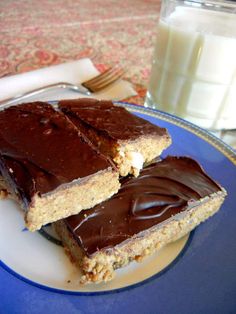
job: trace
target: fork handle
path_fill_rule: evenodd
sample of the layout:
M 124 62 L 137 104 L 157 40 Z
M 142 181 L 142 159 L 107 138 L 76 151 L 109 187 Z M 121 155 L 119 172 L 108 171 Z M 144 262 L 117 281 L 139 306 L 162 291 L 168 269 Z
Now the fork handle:
M 0 105 L 10 105 L 14 103 L 25 99 L 33 96 L 42 94 L 42 93 L 51 91 L 57 88 L 68 89 L 75 91 L 87 96 L 91 95 L 91 92 L 86 88 L 82 86 L 79 86 L 73 85 L 69 83 L 64 82 L 61 82 L 57 83 L 51 84 L 45 87 L 38 88 L 20 95 L 15 96 L 4 100 L 0 101 Z

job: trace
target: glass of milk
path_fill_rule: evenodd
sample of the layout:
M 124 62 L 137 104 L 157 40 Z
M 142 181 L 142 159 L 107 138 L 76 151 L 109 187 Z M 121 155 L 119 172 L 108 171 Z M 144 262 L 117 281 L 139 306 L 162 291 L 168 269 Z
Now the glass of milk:
M 149 86 L 145 102 L 145 106 L 162 110 L 179 116 L 204 128 L 215 130 L 236 128 L 236 3 L 229 1 L 193 1 L 171 0 L 162 0 L 162 5 L 158 28 L 156 46 L 154 52 Z

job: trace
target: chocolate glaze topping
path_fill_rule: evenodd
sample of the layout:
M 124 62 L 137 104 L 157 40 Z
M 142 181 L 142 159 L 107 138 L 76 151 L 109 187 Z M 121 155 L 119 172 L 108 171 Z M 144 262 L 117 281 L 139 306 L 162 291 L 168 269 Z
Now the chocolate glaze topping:
M 32 197 L 37 193 L 41 195 L 52 191 L 63 184 L 71 182 L 76 179 L 83 179 L 101 170 L 106 169 L 111 166 L 108 160 L 89 145 L 84 138 L 80 135 L 74 125 L 61 113 L 54 110 L 48 103 L 36 102 L 10 107 L 0 112 L 0 169 L 4 176 L 16 190 L 26 204 L 31 201 Z
M 186 210 L 197 205 L 201 199 L 223 189 L 207 175 L 195 160 L 185 157 L 168 157 L 162 161 L 157 162 L 149 166 L 142 170 L 139 178 L 130 177 L 123 179 L 121 187 L 118 193 L 108 200 L 100 204 L 89 210 L 83 211 L 77 215 L 64 219 L 64 221 L 76 240 L 87 255 L 90 256 L 98 250 L 111 248 L 135 235 L 165 221 L 169 218 Z
M 86 99 L 70 100 L 64 100 L 59 102 L 59 107 L 76 125 L 76 119 L 79 119 L 88 126 L 93 128 L 114 140 L 131 140 L 143 135 L 148 135 L 153 134 L 156 136 L 168 135 L 167 130 L 154 125 L 147 121 L 132 114 L 122 107 L 113 105 L 112 101 L 101 101 L 94 99 L 84 98 Z

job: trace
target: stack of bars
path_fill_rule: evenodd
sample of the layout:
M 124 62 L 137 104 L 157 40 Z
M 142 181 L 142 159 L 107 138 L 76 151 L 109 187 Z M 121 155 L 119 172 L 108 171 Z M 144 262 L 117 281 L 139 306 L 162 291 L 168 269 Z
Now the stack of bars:
M 166 130 L 132 114 L 124 108 L 109 101 L 100 101 L 92 99 L 61 100 L 56 107 L 47 103 L 37 102 L 12 106 L 0 112 L 0 165 L 2 194 L 11 196 L 19 203 L 25 212 L 25 222 L 28 229 L 34 231 L 51 222 L 60 237 L 67 253 L 76 265 L 81 269 L 83 276 L 79 280 L 83 283 L 109 281 L 114 277 L 116 269 L 124 266 L 134 260 L 140 260 L 145 256 L 153 253 L 165 245 L 180 238 L 192 230 L 199 224 L 218 211 L 226 195 L 226 190 L 209 177 L 198 163 L 189 157 L 178 157 L 170 156 L 164 159 L 156 159 L 171 143 L 171 138 Z

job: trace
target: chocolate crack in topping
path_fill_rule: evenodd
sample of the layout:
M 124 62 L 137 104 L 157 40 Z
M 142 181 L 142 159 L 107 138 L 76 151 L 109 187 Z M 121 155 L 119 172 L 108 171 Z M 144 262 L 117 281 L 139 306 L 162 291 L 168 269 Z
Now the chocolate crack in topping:
M 26 203 L 31 201 L 34 194 L 44 194 L 51 191 L 64 184 L 70 183 L 74 180 L 80 180 L 101 170 L 104 170 L 111 166 L 109 162 L 104 156 L 100 154 L 87 143 L 85 138 L 80 136 L 74 125 L 61 113 L 56 111 L 49 104 L 41 102 L 34 102 L 10 107 L 0 112 L 0 168 L 5 178 L 9 179 Z
M 59 102 L 59 108 L 66 114 L 76 123 L 76 118 L 81 119 L 84 123 L 93 128 L 115 140 L 131 140 L 143 135 L 152 134 L 160 136 L 167 134 L 165 129 L 152 124 L 149 122 L 134 115 L 129 112 L 124 108 L 120 106 L 113 105 L 112 101 L 101 101 L 93 99 L 82 99 L 75 100 L 65 100 Z
M 83 211 L 77 215 L 72 216 L 64 220 L 73 235 L 87 255 L 90 256 L 98 250 L 105 248 L 111 248 L 137 234 L 150 228 L 187 209 L 198 205 L 199 200 L 213 193 L 220 191 L 221 187 L 208 176 L 206 174 L 198 163 L 192 159 L 185 157 L 169 157 L 151 165 L 142 170 L 139 178 L 128 177 L 123 179 L 119 192 L 111 198 L 89 210 Z

